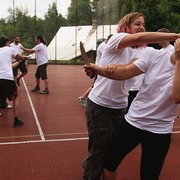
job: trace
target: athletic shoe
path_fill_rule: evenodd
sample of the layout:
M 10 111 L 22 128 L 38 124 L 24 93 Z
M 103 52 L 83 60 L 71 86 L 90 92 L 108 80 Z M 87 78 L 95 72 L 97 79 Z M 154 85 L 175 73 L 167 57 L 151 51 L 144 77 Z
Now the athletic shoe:
M 12 106 L 8 104 L 6 107 L 6 109 L 12 109 L 13 106 Z
M 19 120 L 15 120 L 13 126 L 14 127 L 22 126 L 23 124 L 23 122 L 22 121 L 18 119 Z
M 49 90 L 46 89 L 42 91 L 41 90 L 40 94 L 49 94 Z
M 36 87 L 30 91 L 34 92 L 37 92 L 41 89 L 39 87 Z
M 20 88 L 20 80 L 21 79 L 17 78 L 17 84 Z
M 0 111 L 0 116 L 2 116 L 2 113 Z
M 84 107 L 86 104 L 86 100 L 85 100 L 80 96 L 78 99 L 80 104 L 82 104 L 80 105 Z

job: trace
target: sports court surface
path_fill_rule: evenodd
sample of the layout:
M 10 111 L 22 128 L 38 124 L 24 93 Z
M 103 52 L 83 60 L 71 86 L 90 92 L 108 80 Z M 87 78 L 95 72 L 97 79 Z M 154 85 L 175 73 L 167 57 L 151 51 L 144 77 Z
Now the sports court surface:
M 36 68 L 36 65 L 29 65 L 29 73 L 20 82 L 21 86 L 19 88 L 20 114 L 19 116 L 24 122 L 24 126 L 17 128 L 12 128 L 13 116 L 12 109 L 3 109 L 2 112 L 3 115 L 0 119 L 0 160 L 1 164 L 0 173 L 0 180 L 82 180 L 82 160 L 87 154 L 87 145 L 88 141 L 84 109 L 78 102 L 77 98 L 84 93 L 87 88 L 92 85 L 93 80 L 89 79 L 85 74 L 82 65 L 49 65 L 48 68 L 49 85 L 50 95 L 42 95 L 38 93 L 34 93 L 30 91 L 35 85 L 35 80 L 34 76 Z M 172 138 L 172 143 L 165 162 L 160 178 L 160 180 L 180 180 L 180 117 L 175 122 Z M 139 146 L 125 158 L 119 169 L 119 180 L 139 180 L 140 148 Z M 45 84 L 41 83 L 41 89 L 43 90 Z

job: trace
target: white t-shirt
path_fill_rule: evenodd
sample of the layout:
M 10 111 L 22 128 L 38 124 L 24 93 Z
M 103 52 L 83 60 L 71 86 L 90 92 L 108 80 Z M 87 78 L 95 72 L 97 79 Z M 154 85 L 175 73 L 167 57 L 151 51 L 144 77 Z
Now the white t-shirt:
M 134 63 L 141 71 L 146 72 L 140 88 L 139 92 L 136 97 L 133 101 L 128 113 L 125 117 L 128 122 L 132 125 L 138 128 L 155 133 L 166 134 L 164 133 L 169 133 L 172 131 L 174 120 L 176 116 L 178 105 L 172 101 L 172 86 L 174 70 L 175 66 L 171 63 L 170 59 L 172 52 L 161 50 L 157 50 L 153 48 L 145 48 L 144 52 L 139 60 L 135 61 Z
M 99 62 L 103 51 L 106 44 L 107 43 L 103 42 L 98 46 L 97 51 L 97 52 L 95 64 L 98 65 L 99 65 Z
M 17 53 L 14 48 L 6 46 L 1 48 L 0 49 L 0 79 L 14 80 L 13 76 L 12 65 L 12 58 L 17 55 Z
M 32 49 L 35 51 L 36 55 L 36 60 L 37 66 L 43 65 L 44 64 L 48 62 L 48 58 L 47 49 L 46 45 L 45 45 L 42 43 L 41 43 L 37 45 Z
M 174 46 L 172 44 L 168 44 L 170 45 L 165 48 L 163 48 L 164 50 L 174 52 Z
M 23 52 L 22 48 L 21 50 L 22 45 L 20 43 L 16 44 L 15 43 L 11 43 L 10 46 L 16 50 L 16 53 L 21 55 Z
M 91 91 L 89 95 L 90 100 L 99 105 L 106 107 L 115 109 L 126 108 L 128 103 L 127 96 L 128 96 L 128 92 L 130 88 L 134 82 L 134 78 L 124 81 L 112 80 L 98 75 L 98 76 Z M 103 51 L 100 62 L 99 61 L 99 66 L 104 66 L 107 64 L 126 64 L 130 62 L 133 58 L 134 57 L 131 57 L 133 50 L 133 48 L 129 47 L 121 49 L 117 48 L 120 42 L 124 36 L 129 35 L 126 33 L 119 33 L 112 36 L 107 43 Z
M 135 82 L 131 88 L 130 87 L 130 91 L 139 91 L 139 89 L 141 85 L 142 81 L 144 77 L 144 74 L 141 74 L 135 77 L 136 78 Z M 134 49 L 133 56 L 135 57 L 137 56 L 135 55 L 142 54 L 140 53 L 144 51 L 144 47 L 141 48 L 141 47 Z

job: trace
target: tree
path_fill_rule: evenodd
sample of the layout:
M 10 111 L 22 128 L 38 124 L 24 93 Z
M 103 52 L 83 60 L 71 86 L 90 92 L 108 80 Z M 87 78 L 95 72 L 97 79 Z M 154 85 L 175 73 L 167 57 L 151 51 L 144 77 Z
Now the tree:
M 120 19 L 125 15 L 128 13 L 135 11 L 141 12 L 144 15 L 146 24 L 146 30 L 149 31 L 157 31 L 159 28 L 164 27 L 168 28 L 173 32 L 179 32 L 180 23 L 179 18 L 180 20 L 179 8 L 180 10 L 180 0 L 170 0 L 172 1 L 166 0 L 95 0 L 92 2 L 97 3 L 97 11 L 96 9 L 97 17 L 97 21 L 99 25 L 102 24 L 113 24 L 117 24 Z M 111 22 L 109 19 L 111 16 Z
M 48 11 L 49 12 L 45 13 L 44 28 L 45 32 L 44 36 L 47 42 L 47 44 L 49 44 L 61 26 L 66 25 L 66 19 L 60 14 L 58 14 L 57 7 L 56 3 L 54 1 L 51 6 L 50 4 L 48 10 Z
M 74 26 L 77 25 L 88 25 L 92 24 L 93 14 L 92 9 L 92 5 L 90 1 L 91 0 L 72 0 L 69 8 L 68 9 L 68 13 L 67 17 L 68 25 Z

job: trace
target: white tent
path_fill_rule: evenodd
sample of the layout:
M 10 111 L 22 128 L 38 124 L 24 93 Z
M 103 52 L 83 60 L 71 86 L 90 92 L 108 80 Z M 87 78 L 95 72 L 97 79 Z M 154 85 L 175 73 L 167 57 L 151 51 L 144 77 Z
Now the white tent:
M 109 34 L 115 34 L 117 31 L 117 25 L 102 25 L 95 28 L 92 27 L 94 26 L 71 26 L 61 27 L 58 31 L 56 35 L 50 43 L 48 47 L 48 56 L 49 60 L 68 60 L 72 59 L 81 55 L 79 47 L 80 41 L 83 43 L 86 51 L 87 52 L 91 50 L 96 50 L 96 45 L 97 39 L 103 38 L 107 38 Z

